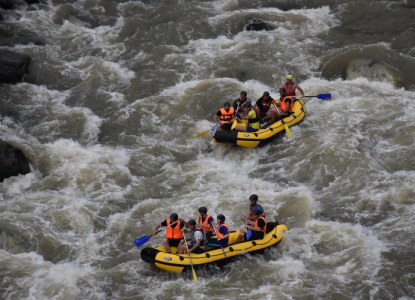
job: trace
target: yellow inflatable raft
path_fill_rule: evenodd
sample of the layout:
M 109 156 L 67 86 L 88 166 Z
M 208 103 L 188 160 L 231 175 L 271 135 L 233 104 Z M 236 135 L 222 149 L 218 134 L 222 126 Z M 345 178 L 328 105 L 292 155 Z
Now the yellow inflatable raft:
M 261 252 L 270 247 L 276 245 L 280 242 L 288 228 L 286 225 L 278 225 L 278 222 L 269 222 L 267 225 L 267 230 L 264 239 L 235 243 L 234 242 L 239 234 L 239 230 L 237 231 L 231 232 L 228 246 L 224 247 L 224 251 L 221 248 L 210 250 L 200 254 L 190 254 L 193 265 L 194 268 L 213 263 L 220 265 L 222 265 L 239 256 L 246 253 L 252 254 Z M 141 257 L 145 262 L 153 264 L 159 268 L 171 272 L 180 273 L 186 270 L 190 270 L 191 266 L 188 254 L 177 254 L 166 253 L 166 250 L 164 246 L 158 246 L 160 247 L 152 248 L 148 247 L 143 249 L 141 253 Z M 172 253 L 177 253 L 177 247 L 171 247 Z M 227 253 L 225 258 L 224 252 Z
M 245 132 L 227 131 L 219 130 L 213 135 L 213 139 L 217 144 L 229 143 L 244 147 L 248 147 L 251 148 L 256 147 L 261 144 L 264 144 L 270 141 L 274 138 L 280 133 L 285 132 L 285 125 L 290 127 L 302 121 L 306 115 L 306 111 L 303 100 L 299 99 L 294 102 L 294 103 L 292 112 L 288 116 L 283 119 L 279 121 L 275 121 L 268 123 L 263 126 L 256 132 Z M 245 126 L 242 123 L 241 126 Z

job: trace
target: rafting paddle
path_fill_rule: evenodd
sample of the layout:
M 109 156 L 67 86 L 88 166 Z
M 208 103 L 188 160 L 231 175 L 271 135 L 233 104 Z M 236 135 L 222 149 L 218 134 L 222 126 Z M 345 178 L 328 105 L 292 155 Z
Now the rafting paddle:
M 315 97 L 322 100 L 330 100 L 331 98 L 331 94 L 329 93 L 325 93 L 327 94 L 321 94 L 314 96 L 303 96 L 306 97 Z
M 137 247 L 140 247 L 145 244 L 148 243 L 151 237 L 155 235 L 153 234 L 149 236 L 147 235 L 145 235 L 135 240 L 134 242 Z M 163 229 L 158 230 L 156 233 L 156 234 L 165 229 L 169 227 L 178 222 L 178 221 L 175 222 L 169 225 Z
M 208 130 L 207 130 L 198 134 L 197 133 L 197 137 L 200 137 L 210 132 L 212 130 L 210 129 Z
M 197 281 L 197 276 L 193 267 L 192 261 L 191 258 L 190 253 L 188 253 L 189 257 L 189 260 L 192 268 L 193 280 L 196 281 Z M 188 251 L 188 246 L 186 241 L 185 234 L 183 234 L 184 241 L 185 241 L 186 248 Z
M 291 132 L 289 128 L 283 120 L 281 120 L 284 125 L 285 129 L 286 132 L 288 137 L 290 138 L 291 136 Z

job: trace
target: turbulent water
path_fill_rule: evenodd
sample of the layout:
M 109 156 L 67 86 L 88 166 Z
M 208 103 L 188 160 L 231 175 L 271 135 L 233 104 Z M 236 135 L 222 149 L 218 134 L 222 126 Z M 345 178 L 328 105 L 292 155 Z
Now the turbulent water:
M 24 151 L 30 161 L 32 173 L 10 178 L 0 184 L 0 299 L 415 299 L 415 48 L 415 1 L 291 0 L 213 0 L 199 1 L 177 0 L 111 1 L 99 0 L 53 0 L 47 3 L 2 12 L 1 30 L 8 33 L 1 43 L 3 48 L 29 55 L 33 61 L 24 82 L 13 85 L 0 84 L 1 111 L 0 138 Z M 151 234 L 154 227 L 175 211 L 184 219 L 196 218 L 199 206 L 207 206 L 209 215 L 224 214 L 229 227 L 234 231 L 243 225 L 239 218 L 248 211 L 249 195 L 257 193 L 269 220 L 277 220 L 290 228 L 282 243 L 258 256 L 246 255 L 222 269 L 197 270 L 198 281 L 193 281 L 190 274 L 168 273 L 142 261 L 133 241 L 140 236 Z M 214 144 L 209 133 L 197 139 L 197 134 L 210 128 L 217 110 L 245 89 L 252 100 L 268 90 L 274 98 L 287 73 L 292 73 L 307 96 L 330 92 L 333 99 L 326 101 L 306 97 L 307 116 L 301 124 L 291 128 L 292 137 L 283 136 L 260 148 L 251 149 Z M 271 31 L 245 31 L 246 19 L 260 18 L 276 29 Z M 157 246 L 163 241 L 160 233 L 147 246 Z

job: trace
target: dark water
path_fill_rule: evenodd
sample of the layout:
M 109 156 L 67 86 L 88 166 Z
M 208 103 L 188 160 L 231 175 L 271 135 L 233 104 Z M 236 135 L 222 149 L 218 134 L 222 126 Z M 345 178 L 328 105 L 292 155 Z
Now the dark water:
M 5 18 L 0 24 L 0 47 L 29 55 L 34 60 L 24 82 L 14 85 L 0 85 L 1 138 L 23 150 L 31 161 L 32 173 L 8 179 L 0 185 L 0 250 L 0 299 L 403 299 L 414 299 L 415 289 L 415 147 L 415 47 L 415 1 L 177 1 L 57 1 L 0 12 Z M 249 194 L 257 193 L 270 221 L 275 219 L 291 228 L 282 244 L 260 256 L 245 256 L 221 271 L 215 268 L 198 272 L 198 282 L 191 281 L 191 274 L 170 274 L 140 260 L 140 250 L 132 243 L 137 237 L 150 234 L 155 225 L 174 212 L 187 219 L 196 217 L 199 206 L 206 206 L 210 215 L 224 214 L 231 229 L 242 227 L 239 217 L 247 212 Z M 268 90 L 274 98 L 287 73 L 292 73 L 307 95 L 332 93 L 331 101 L 306 98 L 307 116 L 299 126 L 291 128 L 292 138 L 283 137 L 262 148 L 250 149 L 215 145 L 208 134 L 200 138 L 195 136 L 213 126 L 213 116 L 225 101 L 234 100 L 242 89 L 254 100 Z M 246 19 L 260 18 L 276 29 L 272 31 L 245 31 Z M 157 235 L 148 245 L 161 244 L 162 237 Z

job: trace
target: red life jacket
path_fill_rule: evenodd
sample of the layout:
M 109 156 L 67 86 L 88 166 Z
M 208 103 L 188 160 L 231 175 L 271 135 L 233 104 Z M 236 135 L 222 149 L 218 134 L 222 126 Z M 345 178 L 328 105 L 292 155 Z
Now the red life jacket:
M 265 226 L 259 231 L 261 232 L 265 232 L 266 230 L 266 224 L 267 224 L 265 219 L 264 217 L 260 217 L 254 221 L 254 227 L 257 228 L 258 228 L 258 221 L 259 219 L 263 219 L 264 223 L 265 221 Z
M 166 221 L 168 226 L 166 230 L 166 238 L 171 239 L 179 239 L 183 238 L 183 233 L 180 228 L 181 226 L 181 221 L 179 221 L 177 222 L 175 227 L 169 226 L 171 222 L 171 219 L 167 219 Z
M 204 222 L 202 222 L 202 216 L 199 217 L 199 223 L 206 226 L 209 225 L 208 221 L 211 216 L 207 215 Z M 210 232 L 214 230 L 212 224 L 210 228 L 201 227 L 202 230 L 208 232 Z
M 291 112 L 293 107 L 294 102 L 294 98 L 289 96 L 287 96 L 283 98 L 280 103 L 280 107 L 282 111 L 284 111 L 286 107 L 286 103 L 285 100 L 290 99 L 291 99 L 290 107 L 289 108 L 287 112 Z
M 291 82 L 290 84 L 285 83 L 284 86 L 284 87 L 286 90 L 286 96 L 295 96 L 295 87 L 294 89 L 295 82 Z
M 272 100 L 268 102 L 263 99 L 262 100 L 262 111 L 264 111 L 265 112 L 269 110 L 272 103 Z
M 234 118 L 235 116 L 234 108 L 232 107 L 231 106 L 228 112 L 223 108 L 220 109 L 221 114 L 220 119 L 220 123 L 223 124 L 228 122 Z M 230 122 L 231 123 L 234 121 Z

